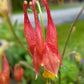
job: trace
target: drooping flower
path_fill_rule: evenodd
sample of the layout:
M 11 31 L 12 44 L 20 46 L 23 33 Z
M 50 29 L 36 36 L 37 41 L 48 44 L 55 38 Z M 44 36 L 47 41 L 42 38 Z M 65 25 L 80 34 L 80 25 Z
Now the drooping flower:
M 48 18 L 47 34 L 47 38 L 45 42 L 43 40 L 42 29 L 39 22 L 37 18 L 37 15 L 35 9 L 35 2 L 36 4 L 35 0 L 31 1 L 29 4 L 32 6 L 34 14 L 35 24 L 35 32 L 32 27 L 32 26 L 27 25 L 30 24 L 27 14 L 26 8 L 26 4 L 27 5 L 25 0 L 24 5 L 24 22 L 25 36 L 29 47 L 32 54 L 33 60 L 33 64 L 35 68 L 36 74 L 37 76 L 41 65 L 42 64 L 44 66 L 47 71 L 53 73 L 55 75 L 57 74 L 59 67 L 59 60 L 63 66 L 62 60 L 61 57 L 61 56 L 58 50 L 57 35 L 57 33 L 56 28 L 52 19 L 48 5 L 46 1 L 47 0 L 42 0 L 46 7 Z M 32 44 L 31 37 L 34 37 L 33 41 L 34 43 L 34 45 L 33 45 Z M 28 29 L 31 30 L 32 28 L 31 34 L 28 30 Z M 32 45 L 33 47 L 32 46 L 32 50 L 31 47 Z M 28 22 L 27 20 L 28 18 Z M 31 45 L 30 47 L 30 43 Z
M 2 55 L 3 63 L 3 72 L 0 71 L 0 84 L 9 84 L 10 72 L 9 65 L 5 56 L 5 54 Z
M 19 64 L 15 64 L 14 69 L 14 74 L 15 78 L 18 83 L 22 81 L 23 73 L 23 67 Z

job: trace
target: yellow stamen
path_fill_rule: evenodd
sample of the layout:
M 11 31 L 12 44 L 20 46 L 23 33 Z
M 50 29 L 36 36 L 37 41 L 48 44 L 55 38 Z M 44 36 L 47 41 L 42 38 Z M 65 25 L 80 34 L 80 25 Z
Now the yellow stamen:
M 43 75 L 44 78 L 50 78 L 50 79 L 55 77 L 55 75 L 49 72 L 45 69 L 42 75 Z
M 30 7 L 32 4 L 31 0 L 29 3 Z
M 27 1 L 23 1 L 25 2 L 23 3 L 27 5 Z
M 42 63 L 41 66 L 44 66 Z

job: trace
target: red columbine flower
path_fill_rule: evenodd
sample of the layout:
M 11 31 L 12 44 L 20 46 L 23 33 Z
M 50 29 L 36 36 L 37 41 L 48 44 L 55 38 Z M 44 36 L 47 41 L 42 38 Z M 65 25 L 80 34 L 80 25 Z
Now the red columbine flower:
M 0 71 L 0 84 L 9 84 L 10 73 L 9 66 L 9 65 L 5 56 L 5 54 L 2 55 L 3 63 L 3 72 Z
M 25 36 L 29 47 L 32 54 L 33 60 L 33 64 L 35 68 L 36 74 L 37 76 L 41 65 L 41 64 L 44 65 L 45 69 L 52 73 L 56 75 L 58 71 L 59 67 L 59 60 L 63 66 L 61 56 L 58 50 L 57 35 L 56 27 L 55 26 L 52 19 L 48 5 L 46 1 L 47 0 L 42 0 L 45 5 L 47 10 L 48 20 L 47 34 L 47 38 L 45 43 L 44 43 L 42 35 L 42 29 L 37 18 L 37 15 L 35 11 L 35 0 L 32 0 L 34 1 L 30 2 L 31 7 L 32 6 L 34 14 L 35 24 L 35 32 L 33 29 L 28 18 L 26 8 L 27 3 L 28 2 L 24 1 L 24 24 Z
M 19 64 L 15 64 L 14 69 L 14 75 L 17 82 L 21 82 L 22 81 L 23 73 L 23 67 Z

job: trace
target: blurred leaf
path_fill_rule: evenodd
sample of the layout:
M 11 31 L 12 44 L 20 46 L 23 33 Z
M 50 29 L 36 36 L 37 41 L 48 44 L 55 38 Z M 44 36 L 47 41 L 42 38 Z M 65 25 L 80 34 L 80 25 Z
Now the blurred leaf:
M 79 72 L 77 67 L 75 63 L 70 61 L 69 62 L 69 58 L 65 58 L 63 61 L 63 62 L 65 69 L 63 67 L 61 70 L 62 76 L 62 80 L 66 80 L 66 84 L 68 82 L 69 83 L 70 82 L 74 82 L 78 80 L 78 72 Z

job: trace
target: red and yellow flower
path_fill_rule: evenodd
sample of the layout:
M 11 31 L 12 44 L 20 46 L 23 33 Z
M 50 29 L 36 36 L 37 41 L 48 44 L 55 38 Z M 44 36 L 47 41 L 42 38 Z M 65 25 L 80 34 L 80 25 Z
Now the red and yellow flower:
M 35 9 L 35 5 L 36 1 L 34 0 L 31 2 L 30 3 L 31 7 L 32 6 L 34 14 L 35 24 L 35 32 L 30 22 L 28 17 L 26 8 L 27 4 L 27 1 L 24 1 L 24 30 L 27 43 L 30 49 L 30 51 L 32 55 L 33 61 L 33 65 L 35 69 L 36 73 L 36 75 L 38 75 L 40 68 L 41 65 L 43 65 L 46 70 L 51 73 L 55 75 L 56 75 L 59 69 L 59 61 L 60 61 L 62 65 L 63 67 L 63 65 L 60 53 L 58 49 L 58 45 L 57 34 L 56 28 L 51 16 L 48 4 L 46 0 L 42 0 L 42 1 L 44 4 L 46 8 L 47 12 L 48 21 L 47 30 L 47 37 L 44 42 L 43 38 L 42 29 L 39 22 L 37 18 L 37 15 Z

